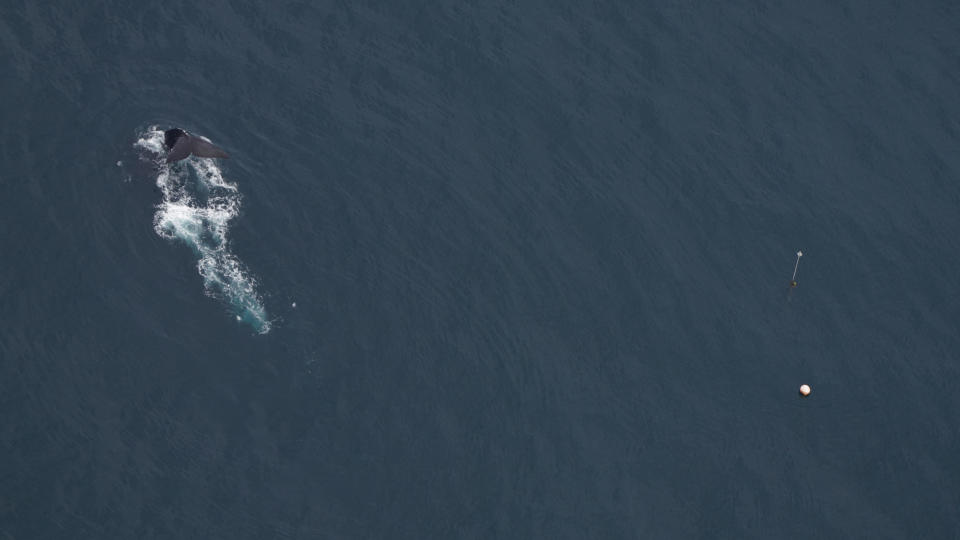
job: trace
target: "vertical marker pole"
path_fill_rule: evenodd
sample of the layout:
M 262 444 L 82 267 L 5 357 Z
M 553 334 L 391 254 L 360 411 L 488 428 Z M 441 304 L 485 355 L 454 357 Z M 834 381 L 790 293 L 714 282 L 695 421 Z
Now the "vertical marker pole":
M 796 281 L 795 280 L 796 275 L 800 258 L 801 257 L 803 256 L 802 251 L 798 251 L 796 255 L 797 255 L 797 258 L 794 271 L 793 274 L 792 280 Z
M 790 289 L 794 288 L 798 286 L 798 282 L 796 280 L 796 275 L 799 263 L 800 257 L 802 257 L 802 251 L 797 251 L 797 258 L 792 278 L 790 282 Z

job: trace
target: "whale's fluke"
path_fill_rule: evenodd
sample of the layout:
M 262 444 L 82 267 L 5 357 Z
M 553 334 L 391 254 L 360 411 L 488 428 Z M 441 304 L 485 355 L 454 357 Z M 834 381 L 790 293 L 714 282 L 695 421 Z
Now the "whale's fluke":
M 170 150 L 166 159 L 167 163 L 178 161 L 187 158 L 191 152 L 190 138 L 187 136 L 183 136 L 178 140 Z
M 200 136 L 194 136 L 178 128 L 164 131 L 164 145 L 170 150 L 165 162 L 170 163 L 184 159 L 192 154 L 199 157 L 218 158 L 228 158 L 229 156 L 224 150 L 218 147 L 208 140 Z

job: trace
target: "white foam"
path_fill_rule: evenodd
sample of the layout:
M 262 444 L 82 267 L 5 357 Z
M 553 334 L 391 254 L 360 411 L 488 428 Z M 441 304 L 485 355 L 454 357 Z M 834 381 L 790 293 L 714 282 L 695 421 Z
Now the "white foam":
M 238 320 L 246 321 L 260 333 L 268 333 L 271 326 L 261 299 L 256 291 L 256 281 L 245 269 L 241 262 L 230 252 L 228 238 L 229 222 L 239 214 L 241 198 L 236 185 L 225 180 L 217 164 L 210 159 L 192 157 L 174 164 L 166 164 L 162 131 L 152 128 L 140 136 L 135 145 L 150 154 L 160 168 L 155 182 L 163 197 L 154 216 L 154 228 L 156 233 L 163 238 L 180 240 L 190 246 L 198 257 L 197 267 L 209 296 L 227 300 Z

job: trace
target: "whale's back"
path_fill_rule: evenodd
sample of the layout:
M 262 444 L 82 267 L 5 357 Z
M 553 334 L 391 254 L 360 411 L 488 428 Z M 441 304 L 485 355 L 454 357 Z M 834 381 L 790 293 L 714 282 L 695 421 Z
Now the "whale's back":
M 166 162 L 170 163 L 187 158 L 191 154 L 199 157 L 216 158 L 228 158 L 229 156 L 225 151 L 204 138 L 192 136 L 180 129 L 175 128 L 164 131 L 164 143 L 169 151 Z

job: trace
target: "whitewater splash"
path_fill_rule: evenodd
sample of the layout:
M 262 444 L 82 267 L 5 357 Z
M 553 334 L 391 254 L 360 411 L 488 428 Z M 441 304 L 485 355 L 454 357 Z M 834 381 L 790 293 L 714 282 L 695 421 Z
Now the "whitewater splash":
M 212 297 L 225 300 L 238 320 L 250 324 L 259 334 L 270 332 L 271 326 L 261 299 L 256 291 L 256 281 L 230 251 L 227 236 L 230 221 L 239 214 L 241 196 L 235 184 L 227 182 L 213 160 L 194 157 L 172 164 L 165 164 L 164 133 L 153 126 L 140 136 L 135 146 L 148 153 L 159 168 L 155 183 L 164 196 L 154 216 L 154 230 L 163 238 L 180 240 L 190 246 L 198 258 L 197 268 L 203 280 L 206 293 Z

